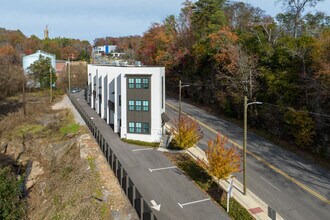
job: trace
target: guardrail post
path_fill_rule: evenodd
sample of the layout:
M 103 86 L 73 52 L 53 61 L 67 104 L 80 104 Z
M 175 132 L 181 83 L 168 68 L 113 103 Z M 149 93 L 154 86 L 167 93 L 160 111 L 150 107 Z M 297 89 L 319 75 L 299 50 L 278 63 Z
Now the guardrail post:
M 130 201 L 133 207 L 134 207 L 135 203 L 135 187 L 133 183 L 129 177 L 129 181 L 128 194 L 128 198 Z
M 123 173 L 122 182 L 121 180 L 123 190 L 126 195 L 128 195 L 128 179 L 129 181 L 128 175 L 124 169 L 123 168 Z
M 117 176 L 117 180 L 118 179 L 120 185 L 122 185 L 122 181 L 121 183 L 122 179 L 123 170 L 122 166 L 118 160 Z

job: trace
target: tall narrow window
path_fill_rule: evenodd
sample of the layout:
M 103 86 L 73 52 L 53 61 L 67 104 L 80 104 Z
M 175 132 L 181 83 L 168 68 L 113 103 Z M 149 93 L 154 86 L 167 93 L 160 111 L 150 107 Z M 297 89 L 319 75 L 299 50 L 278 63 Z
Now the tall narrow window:
M 121 106 L 121 95 L 119 95 L 119 106 Z
M 148 89 L 149 87 L 149 79 L 147 78 L 143 78 L 142 81 L 142 86 L 144 89 Z
M 142 126 L 142 132 L 146 134 L 150 133 L 149 132 L 149 123 L 143 123 Z
M 135 79 L 135 84 L 136 88 L 141 88 L 141 79 L 137 79 L 139 78 Z
M 161 99 L 162 105 L 162 110 L 164 107 L 164 81 L 163 83 L 164 78 L 163 80 L 164 77 L 162 77 L 161 80 L 161 91 L 162 89 L 161 93 L 162 97 Z
M 135 131 L 135 123 L 133 122 L 129 122 L 129 133 L 134 133 Z
M 127 79 L 129 80 L 128 86 L 130 87 L 128 88 L 134 88 L 134 79 L 132 78 Z
M 149 101 L 143 101 L 143 111 L 149 111 Z
M 141 111 L 142 109 L 142 102 L 139 100 L 138 100 L 135 102 L 136 106 L 136 111 Z
M 135 132 L 137 133 L 141 133 L 142 131 L 142 123 L 138 122 L 136 122 L 135 125 Z
M 129 100 L 129 101 L 128 105 L 129 104 L 128 108 L 130 111 L 134 111 L 134 101 L 133 100 Z

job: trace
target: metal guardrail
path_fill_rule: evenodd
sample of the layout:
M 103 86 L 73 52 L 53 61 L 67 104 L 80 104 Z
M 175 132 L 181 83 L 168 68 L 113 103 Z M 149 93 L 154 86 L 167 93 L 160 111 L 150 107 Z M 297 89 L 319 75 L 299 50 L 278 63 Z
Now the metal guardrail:
M 158 220 L 154 214 L 149 206 L 143 198 L 141 194 L 131 179 L 115 154 L 111 148 L 111 147 L 103 137 L 101 133 L 95 125 L 93 121 L 81 107 L 74 98 L 73 99 L 69 93 L 68 96 L 75 107 L 83 119 L 99 145 L 108 163 L 113 171 L 119 182 L 124 192 L 135 209 L 138 215 L 141 220 Z

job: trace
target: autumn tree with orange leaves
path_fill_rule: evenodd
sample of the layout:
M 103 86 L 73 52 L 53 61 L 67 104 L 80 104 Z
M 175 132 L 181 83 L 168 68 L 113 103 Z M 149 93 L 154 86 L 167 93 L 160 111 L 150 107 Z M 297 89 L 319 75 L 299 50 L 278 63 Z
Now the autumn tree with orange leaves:
M 186 149 L 191 147 L 198 143 L 198 141 L 202 139 L 203 137 L 203 133 L 197 121 L 194 119 L 186 115 L 182 115 L 179 119 L 175 121 L 175 127 L 172 131 L 173 137 L 175 147 L 181 149 Z
M 208 162 L 200 161 L 200 163 L 211 175 L 215 177 L 219 180 L 228 178 L 231 174 L 240 171 L 240 163 L 241 159 L 240 155 L 235 146 L 229 148 L 225 147 L 228 142 L 228 138 L 225 136 L 221 136 L 219 132 L 215 140 L 208 140 L 208 148 L 206 151 L 206 155 Z

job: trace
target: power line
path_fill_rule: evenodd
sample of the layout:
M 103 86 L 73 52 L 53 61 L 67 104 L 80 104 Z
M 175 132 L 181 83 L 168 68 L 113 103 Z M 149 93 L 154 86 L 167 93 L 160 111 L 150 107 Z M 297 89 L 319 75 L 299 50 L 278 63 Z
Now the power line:
M 294 111 L 305 113 L 319 116 L 328 117 L 330 118 L 330 115 L 323 114 L 314 112 L 311 112 L 303 110 L 299 110 L 291 107 L 283 106 L 272 104 L 266 102 L 262 102 L 262 104 L 264 104 L 280 108 L 285 109 L 292 110 L 296 110 Z

